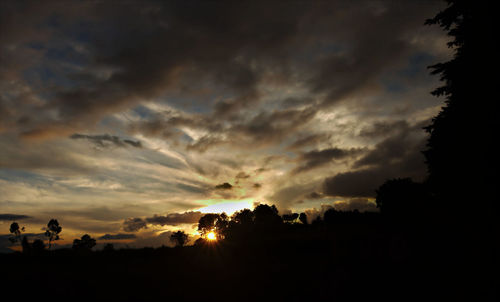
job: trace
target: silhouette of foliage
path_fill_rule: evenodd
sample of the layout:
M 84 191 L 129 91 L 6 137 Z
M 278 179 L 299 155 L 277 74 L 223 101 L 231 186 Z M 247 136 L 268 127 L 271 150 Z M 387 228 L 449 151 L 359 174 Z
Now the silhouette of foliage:
M 84 251 L 90 251 L 96 244 L 96 240 L 89 235 L 87 234 L 84 235 L 80 238 L 82 239 L 75 239 L 73 242 L 72 248 L 73 250 Z
M 234 221 L 236 223 L 243 225 L 249 225 L 252 223 L 253 223 L 254 218 L 254 214 L 252 210 L 248 209 L 244 209 L 242 210 L 237 212 L 233 214 L 232 221 Z
M 183 247 L 187 241 L 188 240 L 188 236 L 184 231 L 180 231 L 180 230 L 178 231 L 173 233 L 170 237 L 170 241 L 174 242 L 176 246 L 181 247 Z
M 409 178 L 398 178 L 386 181 L 385 183 L 376 190 L 376 203 L 382 214 L 393 219 L 396 218 L 407 219 L 411 217 L 416 217 L 422 219 L 429 205 L 429 201 L 431 198 L 424 184 L 414 182 Z
M 428 181 L 430 190 L 436 197 L 433 211 L 440 211 L 442 215 L 460 222 L 473 213 L 483 216 L 491 214 L 493 207 L 495 170 L 492 163 L 497 161 L 496 149 L 493 144 L 496 133 L 494 129 L 498 129 L 498 102 L 490 102 L 494 85 L 492 81 L 493 77 L 482 76 L 485 72 L 485 66 L 489 66 L 493 58 L 492 49 L 490 45 L 493 25 L 488 2 L 480 1 L 458 1 L 448 1 L 449 6 L 425 23 L 430 25 L 437 24 L 445 30 L 452 39 L 447 45 L 454 50 L 454 57 L 449 61 L 431 66 L 432 74 L 440 75 L 444 85 L 434 90 L 433 95 L 446 97 L 445 104 L 439 113 L 425 129 L 430 135 L 424 153 L 429 172 Z M 472 199 L 481 204 L 472 209 L 468 205 Z
M 20 228 L 19 224 L 17 222 L 13 222 L 10 226 L 9 230 L 12 235 L 9 239 L 12 243 L 21 242 L 21 233 L 24 232 L 25 228 L 25 227 Z
M 228 224 L 228 218 L 225 213 L 219 214 L 210 213 L 203 216 L 199 219 L 198 227 L 198 231 L 199 231 L 202 237 L 205 237 L 208 233 L 213 232 L 215 233 L 218 239 L 223 239 L 225 235 Z
M 307 215 L 304 213 L 300 213 L 299 217 L 299 221 L 303 224 L 306 225 L 308 224 L 307 219 Z
M 112 243 L 108 243 L 103 247 L 103 251 L 109 253 L 113 252 L 115 249 L 114 250 L 114 245 Z
M 31 245 L 32 253 L 36 255 L 43 253 L 45 249 L 45 245 L 43 241 L 44 240 L 39 239 L 35 239 Z
M 56 219 L 51 219 L 48 223 L 45 232 L 45 237 L 46 235 L 49 239 L 49 249 L 51 248 L 53 240 L 54 241 L 56 241 L 60 239 L 59 234 L 62 230 L 62 227 L 61 227 Z
M 299 215 L 298 213 L 295 213 L 291 214 L 286 214 L 282 215 L 283 221 L 288 223 L 292 223 L 296 221 L 299 217 Z
M 277 207 L 273 205 L 271 206 L 264 204 L 260 204 L 253 210 L 254 216 L 254 221 L 256 225 L 265 226 L 269 226 L 276 225 L 282 223 L 282 220 L 278 213 Z

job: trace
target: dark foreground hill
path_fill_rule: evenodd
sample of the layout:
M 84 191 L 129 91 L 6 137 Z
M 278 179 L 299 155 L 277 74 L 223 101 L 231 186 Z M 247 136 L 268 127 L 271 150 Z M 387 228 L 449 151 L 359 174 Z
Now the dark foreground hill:
M 20 301 L 52 300 L 71 301 L 374 301 L 451 301 L 469 299 L 476 301 L 493 300 L 492 288 L 485 276 L 475 274 L 475 267 L 480 268 L 481 260 L 465 258 L 464 248 L 457 242 L 451 243 L 445 234 L 433 234 L 432 239 L 402 228 L 389 227 L 378 223 L 364 224 L 344 224 L 327 227 L 322 225 L 311 232 L 312 226 L 298 225 L 292 236 L 272 234 L 257 240 L 241 240 L 237 242 L 208 243 L 180 248 L 159 248 L 129 249 L 88 252 L 76 252 L 72 250 L 57 250 L 36 255 L 26 255 L 19 253 L 0 255 L 0 264 L 2 268 L 1 279 L 4 294 L 15 297 Z

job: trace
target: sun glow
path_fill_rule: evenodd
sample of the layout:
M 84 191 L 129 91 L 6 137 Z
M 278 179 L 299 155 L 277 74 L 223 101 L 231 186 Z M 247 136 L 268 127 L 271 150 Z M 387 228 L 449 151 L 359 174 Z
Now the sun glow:
M 212 241 L 215 240 L 216 240 L 216 234 L 213 232 L 209 232 L 207 235 L 207 239 Z
M 238 201 L 226 200 L 198 200 L 197 202 L 202 204 L 205 203 L 209 203 L 210 205 L 198 209 L 196 210 L 205 213 L 220 213 L 224 212 L 228 215 L 232 215 L 234 212 L 242 210 L 246 208 L 253 209 L 254 198 L 250 198 L 243 200 Z

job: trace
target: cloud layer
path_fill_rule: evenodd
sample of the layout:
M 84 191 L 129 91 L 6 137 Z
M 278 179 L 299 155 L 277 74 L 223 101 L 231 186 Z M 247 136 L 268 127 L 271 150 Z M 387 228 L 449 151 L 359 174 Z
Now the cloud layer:
M 353 3 L 345 1 L 247 1 L 142 1 L 138 2 L 82 1 L 1 1 L 0 7 L 0 204 L 4 213 L 23 213 L 30 228 L 39 229 L 52 217 L 60 218 L 68 237 L 90 231 L 98 237 L 123 231 L 140 233 L 169 230 L 198 221 L 201 208 L 221 202 L 248 201 L 274 203 L 283 211 L 316 209 L 342 201 L 345 207 L 371 208 L 371 204 L 348 200 L 371 200 L 377 187 L 387 178 L 409 176 L 420 180 L 426 174 L 421 153 L 426 137 L 422 129 L 441 106 L 429 93 L 438 85 L 437 79 L 428 75 L 427 66 L 446 59 L 450 54 L 446 46 L 446 37 L 438 29 L 423 26 L 424 21 L 442 8 L 443 4 L 429 1 L 362 1 Z M 5 214 L 4 222 L 16 217 Z

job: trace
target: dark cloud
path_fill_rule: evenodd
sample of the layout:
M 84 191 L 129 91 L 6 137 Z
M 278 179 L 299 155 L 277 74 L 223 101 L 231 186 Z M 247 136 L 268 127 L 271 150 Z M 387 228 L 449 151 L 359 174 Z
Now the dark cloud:
M 231 119 L 258 103 L 262 94 L 258 88 L 260 83 L 286 83 L 292 81 L 303 85 L 314 95 L 319 95 L 324 104 L 331 104 L 374 86 L 378 75 L 398 62 L 413 49 L 412 35 L 426 17 L 433 14 L 440 5 L 432 2 L 409 1 L 402 5 L 395 2 L 365 2 L 349 4 L 343 1 L 311 2 L 296 1 L 283 5 L 281 1 L 221 2 L 169 2 L 149 1 L 116 3 L 71 1 L 65 5 L 42 5 L 31 1 L 30 5 L 2 4 L 1 44 L 18 46 L 2 48 L 2 62 L 8 62 L 3 70 L 2 83 L 30 83 L 34 89 L 25 91 L 20 87 L 4 87 L 26 92 L 2 96 L 0 111 L 9 125 L 14 125 L 26 137 L 44 137 L 64 134 L 97 123 L 106 115 L 130 108 L 144 101 L 167 95 L 200 96 L 214 119 Z M 285 103 L 295 105 L 316 103 L 314 96 L 288 98 Z M 266 127 L 254 121 L 247 127 L 240 130 L 252 136 L 262 132 Z M 282 128 L 271 126 L 271 136 L 277 136 Z M 32 91 L 41 91 L 45 94 L 43 100 Z M 172 135 L 171 129 L 164 127 L 163 134 Z M 54 75 L 49 79 L 43 77 L 44 73 Z M 32 78 L 24 79 L 26 74 L 30 74 Z M 20 106 L 13 111 L 12 104 Z M 26 73 L 26 63 L 31 68 Z M 22 25 L 14 20 L 23 20 Z
M 138 148 L 142 147 L 141 141 L 134 141 L 127 139 L 123 139 L 117 136 L 112 136 L 108 134 L 98 135 L 73 134 L 69 137 L 72 139 L 85 139 L 93 143 L 97 146 L 103 148 L 111 146 L 120 147 L 126 147 L 127 145 Z
M 420 180 L 425 176 L 426 171 L 423 154 L 420 152 L 425 148 L 426 139 L 422 133 L 418 134 L 409 129 L 387 139 L 376 145 L 374 149 L 361 158 L 353 164 L 353 168 L 357 168 L 358 170 L 340 173 L 332 177 L 326 178 L 324 184 L 324 193 L 331 196 L 360 197 L 374 197 L 376 189 L 387 179 L 398 177 L 412 177 L 413 179 Z
M 278 143 L 295 130 L 306 124 L 314 118 L 316 111 L 312 108 L 307 108 L 300 110 L 296 109 L 278 110 L 271 112 L 261 112 L 246 123 L 235 124 L 229 131 L 235 135 L 240 135 L 249 139 L 249 143 L 256 146 L 262 145 L 266 145 L 272 142 L 274 143 Z
M 409 125 L 407 121 L 403 120 L 398 120 L 394 121 L 378 121 L 374 123 L 370 126 L 362 129 L 359 134 L 361 137 L 376 138 L 381 137 L 385 137 L 401 131 L 403 129 L 408 129 Z
M 294 174 L 300 173 L 311 170 L 318 167 L 326 165 L 334 160 L 338 160 L 342 159 L 351 158 L 359 154 L 365 150 L 357 148 L 345 149 L 341 149 L 336 147 L 327 149 L 310 151 L 302 154 L 298 157 L 297 161 L 301 163 L 298 167 L 291 171 Z
M 379 2 L 364 2 L 360 5 L 343 5 L 342 0 L 331 5 L 322 5 L 323 16 L 330 16 L 325 19 L 319 19 L 316 24 L 321 24 L 326 28 L 331 28 L 330 34 L 339 38 L 332 48 L 338 46 L 336 50 L 318 60 L 316 65 L 312 65 L 317 71 L 313 73 L 309 81 L 312 91 L 325 94 L 323 105 L 328 106 L 347 99 L 355 94 L 359 95 L 370 90 L 377 89 L 378 84 L 377 79 L 380 73 L 402 63 L 403 59 L 414 50 L 414 46 L 408 36 L 414 29 L 422 25 L 422 15 L 432 15 L 438 4 L 415 2 L 409 1 L 403 6 L 391 1 Z
M 235 177 L 238 179 L 246 179 L 250 177 L 250 175 L 245 173 L 245 172 L 242 171 L 238 173 Z
M 314 199 L 318 199 L 324 197 L 324 195 L 320 193 L 316 192 L 313 192 L 305 196 L 308 198 Z
M 117 240 L 130 239 L 134 239 L 138 237 L 134 234 L 125 234 L 119 233 L 117 234 L 106 234 L 97 238 L 99 240 Z
M 195 211 L 190 211 L 182 213 L 170 213 L 166 215 L 158 215 L 156 214 L 151 217 L 141 218 L 129 218 L 124 221 L 122 227 L 124 231 L 129 232 L 135 232 L 148 227 L 148 225 L 157 225 L 162 226 L 169 225 L 174 226 L 184 224 L 193 224 L 198 223 L 199 219 L 203 216 L 203 213 Z
M 123 230 L 127 232 L 136 232 L 144 228 L 144 229 L 147 228 L 147 223 L 144 219 L 140 218 L 127 218 L 123 223 Z
M 306 147 L 310 147 L 326 141 L 332 136 L 331 134 L 323 133 L 318 133 L 314 134 L 311 134 L 304 137 L 302 137 L 298 139 L 290 145 L 288 147 L 289 150 L 293 150 L 300 149 Z
M 12 221 L 25 219 L 32 218 L 31 216 L 15 214 L 0 214 L 0 221 Z
M 152 217 L 145 218 L 146 222 L 153 225 L 160 225 L 162 226 L 167 225 L 171 225 L 173 226 L 181 224 L 193 224 L 198 223 L 199 219 L 204 215 L 201 212 L 193 211 L 182 213 L 171 213 L 163 216 L 161 215 L 155 215 Z
M 267 198 L 277 205 L 279 209 L 289 209 L 291 205 L 292 205 L 298 201 L 304 199 L 310 192 L 315 190 L 319 185 L 317 181 L 314 181 L 306 183 L 289 183 L 285 186 L 278 189 L 274 191 L 272 195 Z
M 233 186 L 230 184 L 226 182 L 227 183 L 223 183 L 215 186 L 215 189 L 226 190 L 232 189 Z

